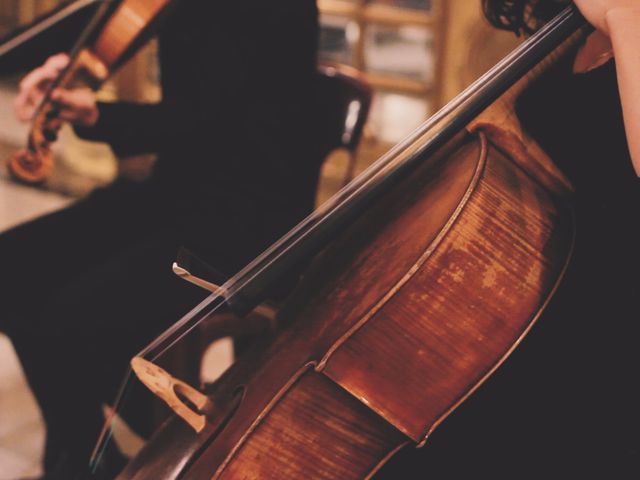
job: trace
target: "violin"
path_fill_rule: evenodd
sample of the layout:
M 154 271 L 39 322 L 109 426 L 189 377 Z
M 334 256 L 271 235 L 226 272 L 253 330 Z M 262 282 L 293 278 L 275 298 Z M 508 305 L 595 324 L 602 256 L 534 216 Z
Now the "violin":
M 574 52 L 590 29 L 574 7 L 569 7 L 527 41 L 238 274 L 219 287 L 212 286 L 212 295 L 132 360 L 133 373 L 177 414 L 161 427 L 117 479 L 236 479 L 370 479 L 397 451 L 408 446 L 426 446 L 431 433 L 501 365 L 531 329 L 560 282 L 572 252 L 575 231 L 571 202 L 572 186 L 538 144 L 521 126 L 514 109 L 517 98 L 559 59 Z M 277 313 L 278 330 L 260 335 L 253 346 L 214 383 L 201 392 L 175 378 L 159 366 L 173 345 L 229 307 L 245 316 L 266 297 L 270 284 L 313 258 L 296 288 Z M 109 422 L 94 454 L 93 465 L 98 465 L 112 435 Z M 124 383 L 121 400 L 136 383 Z
M 50 176 L 54 166 L 54 161 L 51 145 L 57 138 L 57 128 L 53 125 L 59 112 L 56 103 L 50 96 L 56 88 L 70 88 L 87 87 L 96 90 L 152 36 L 160 20 L 171 5 L 174 0 L 108 0 L 100 3 L 88 24 L 71 50 L 69 64 L 48 87 L 43 98 L 34 115 L 28 137 L 27 147 L 15 153 L 8 161 L 8 169 L 15 178 L 26 183 L 40 183 Z M 46 22 L 51 22 L 52 18 L 47 18 Z M 61 10 L 59 16 L 65 11 Z

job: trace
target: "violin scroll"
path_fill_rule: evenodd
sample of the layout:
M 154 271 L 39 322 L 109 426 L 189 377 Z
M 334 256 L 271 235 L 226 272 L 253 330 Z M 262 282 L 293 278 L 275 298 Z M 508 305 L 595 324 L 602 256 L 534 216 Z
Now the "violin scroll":
M 46 148 L 38 149 L 25 148 L 15 153 L 9 160 L 7 165 L 9 171 L 13 177 L 25 183 L 34 184 L 40 183 L 46 180 L 50 175 L 54 167 L 53 155 L 48 145 Z

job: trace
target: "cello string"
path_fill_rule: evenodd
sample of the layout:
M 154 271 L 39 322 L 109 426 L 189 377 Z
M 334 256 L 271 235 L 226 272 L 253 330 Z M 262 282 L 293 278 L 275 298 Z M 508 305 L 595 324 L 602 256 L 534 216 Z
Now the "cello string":
M 334 215 L 347 208 L 358 198 L 387 180 L 390 174 L 402 167 L 418 161 L 429 147 L 439 146 L 451 131 L 464 126 L 523 75 L 527 71 L 559 43 L 584 24 L 584 19 L 572 5 L 566 9 L 547 25 L 465 90 L 441 110 L 420 126 L 402 142 L 393 148 L 317 210 L 299 224 L 274 245 L 227 282 L 224 286 L 231 295 L 241 290 L 285 253 Z M 419 148 L 406 157 L 405 152 L 417 144 Z
M 433 116 L 341 190 L 324 205 L 307 217 L 277 242 L 225 283 L 220 290 L 212 294 L 137 354 L 153 363 L 193 331 L 195 327 L 221 308 L 225 302 L 243 294 L 262 273 L 271 269 L 296 247 L 312 236 L 332 218 L 351 208 L 353 202 L 369 195 L 371 191 L 387 185 L 388 178 L 402 168 L 408 168 L 422 159 L 429 149 L 437 148 L 456 127 L 460 130 L 566 38 L 585 23 L 574 7 L 569 7 L 530 38 Z M 129 368 L 116 400 L 114 411 L 120 411 L 134 383 L 129 380 L 134 377 Z M 109 436 L 108 432 L 99 442 L 96 452 L 102 451 Z

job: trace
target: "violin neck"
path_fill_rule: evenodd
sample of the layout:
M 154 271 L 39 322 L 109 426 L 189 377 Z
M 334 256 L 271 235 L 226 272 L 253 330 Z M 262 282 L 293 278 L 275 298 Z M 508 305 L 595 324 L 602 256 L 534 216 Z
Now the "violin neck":
M 51 100 L 51 95 L 54 89 L 59 88 L 67 88 L 88 87 L 95 90 L 109 77 L 109 71 L 102 61 L 98 58 L 88 49 L 82 49 L 72 60 L 70 64 L 63 73 L 48 89 L 43 99 L 33 120 L 31 137 L 36 131 L 45 129 L 50 114 L 56 107 Z

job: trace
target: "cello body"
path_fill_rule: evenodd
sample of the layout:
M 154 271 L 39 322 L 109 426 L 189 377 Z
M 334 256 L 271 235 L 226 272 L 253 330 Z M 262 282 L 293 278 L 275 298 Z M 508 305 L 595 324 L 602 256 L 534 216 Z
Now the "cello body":
M 437 425 L 499 366 L 532 326 L 554 290 L 570 255 L 573 236 L 572 212 L 565 196 L 548 190 L 480 132 L 460 134 L 340 236 L 316 260 L 279 315 L 285 331 L 239 360 L 208 392 L 219 406 L 194 445 L 193 432 L 180 423 L 166 426 L 119 478 L 191 478 L 357 479 L 370 477 L 395 451 L 408 444 L 422 444 Z M 189 456 L 180 447 L 188 445 Z
M 512 108 L 518 96 L 558 56 L 573 53 L 580 31 L 469 121 L 395 184 L 394 188 L 378 196 L 358 218 L 334 237 L 314 260 L 279 313 L 279 331 L 271 336 L 265 335 L 206 391 L 212 406 L 199 412 L 206 420 L 197 434 L 179 419 L 168 420 L 117 478 L 122 479 L 355 479 L 371 478 L 401 447 L 426 445 L 432 431 L 503 363 L 535 323 L 560 282 L 573 248 L 574 230 L 570 185 L 541 149 L 520 127 Z M 400 160 L 421 154 L 425 140 L 418 135 L 397 154 Z

